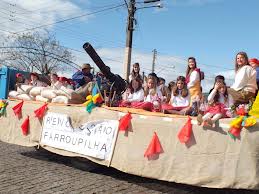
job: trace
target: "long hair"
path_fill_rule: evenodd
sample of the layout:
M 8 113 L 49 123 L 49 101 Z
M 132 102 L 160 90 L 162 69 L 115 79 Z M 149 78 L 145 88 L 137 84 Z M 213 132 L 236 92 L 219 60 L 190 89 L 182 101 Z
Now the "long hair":
M 221 75 L 217 75 L 215 78 L 213 86 L 214 87 L 210 89 L 209 94 L 213 91 L 214 88 L 216 83 L 220 80 L 222 80 L 225 84 L 225 77 Z
M 130 83 L 129 88 L 132 95 L 133 93 L 138 91 L 142 89 L 142 81 L 139 77 L 135 77 L 137 78 L 132 79 Z M 137 83 L 139 84 L 137 89 L 136 90 L 135 92 L 132 86 L 133 81 L 139 82 Z
M 193 57 L 189 57 L 188 59 L 188 63 L 186 73 L 186 77 L 188 77 L 193 70 L 193 68 L 192 70 L 189 66 L 189 60 L 193 60 L 195 64 L 194 69 L 198 67 L 197 66 L 196 59 Z
M 134 63 L 133 66 L 131 73 L 132 77 L 135 78 L 139 76 L 140 77 L 139 71 L 137 72 L 134 71 L 134 67 L 136 67 L 136 65 L 139 69 L 140 71 L 140 67 L 139 63 Z
M 237 72 L 239 68 L 242 68 L 238 66 L 237 61 L 237 57 L 238 55 L 242 55 L 245 59 L 246 60 L 246 64 L 244 65 L 249 65 L 249 61 L 248 56 L 246 52 L 240 52 L 236 54 L 235 61 L 235 72 Z
M 171 81 L 170 83 L 169 81 L 168 88 L 171 94 L 173 87 L 177 84 L 173 81 Z
M 214 95 L 213 103 L 215 103 L 219 102 L 219 100 L 220 94 L 218 90 L 215 96 Z M 224 102 L 226 103 L 228 99 L 228 93 L 226 88 L 225 90 L 225 91 L 223 95 L 224 97 Z M 224 80 L 223 85 L 226 87 L 226 84 Z
M 184 76 L 178 76 L 175 86 L 173 88 L 173 95 L 176 96 L 179 94 L 179 88 L 178 90 L 177 83 L 178 81 L 182 81 L 184 84 L 184 86 L 182 90 L 181 89 L 181 93 L 180 95 L 183 97 L 187 97 L 188 95 L 188 91 L 186 82 L 185 82 L 186 80 Z
M 147 84 L 148 86 L 148 81 L 151 80 L 152 80 L 154 84 L 154 88 L 156 92 L 157 90 L 157 78 L 153 76 L 149 76 L 147 80 Z M 147 96 L 149 94 L 149 90 L 151 90 L 147 87 L 149 86 L 145 87 L 144 91 L 144 95 Z

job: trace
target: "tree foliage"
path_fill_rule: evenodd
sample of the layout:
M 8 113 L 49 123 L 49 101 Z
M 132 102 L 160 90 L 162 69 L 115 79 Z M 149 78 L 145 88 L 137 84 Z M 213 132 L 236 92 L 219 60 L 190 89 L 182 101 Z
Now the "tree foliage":
M 48 74 L 52 72 L 63 71 L 71 69 L 77 65 L 72 62 L 74 57 L 70 51 L 65 47 L 61 46 L 54 36 L 48 32 L 44 33 L 34 32 L 36 33 L 30 33 L 19 35 L 14 35 L 10 36 L 3 41 L 0 50 L 0 62 L 5 65 L 11 66 L 17 69 L 28 71 L 37 71 L 43 74 Z

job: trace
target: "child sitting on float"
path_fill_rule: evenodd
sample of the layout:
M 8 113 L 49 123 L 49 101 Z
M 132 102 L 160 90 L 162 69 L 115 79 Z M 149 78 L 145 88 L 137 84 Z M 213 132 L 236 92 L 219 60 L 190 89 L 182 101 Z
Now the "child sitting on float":
M 17 73 L 16 76 L 15 90 L 17 90 L 17 87 L 20 87 L 20 85 L 25 84 L 25 85 L 29 85 L 29 81 L 27 80 L 23 74 L 19 73 Z
M 70 85 L 69 80 L 68 78 L 64 77 L 59 77 L 59 81 L 63 87 L 70 89 L 73 89 L 73 86 Z
M 206 111 L 205 110 L 205 114 L 203 117 L 200 113 L 197 118 L 198 124 L 198 125 L 202 125 L 200 124 L 206 125 L 206 124 L 210 126 L 215 127 L 215 122 L 221 118 L 231 117 L 230 113 L 226 110 L 230 109 L 233 104 L 233 99 L 231 95 L 227 93 L 227 88 L 225 82 L 222 83 L 218 81 L 215 84 L 213 89 L 209 95 L 208 98 L 209 105 Z
M 158 96 L 158 93 L 157 93 L 155 88 L 153 88 L 149 90 L 149 94 L 146 98 L 145 100 L 147 100 L 147 97 L 148 99 L 149 97 L 148 102 L 151 102 L 153 105 L 153 109 L 152 111 L 156 112 L 160 112 L 161 108 L 161 97 Z
M 47 87 L 48 85 L 46 83 L 39 80 L 39 75 L 37 73 L 33 72 L 29 74 L 31 75 L 30 76 L 31 82 L 30 80 L 29 85 L 41 87 Z
M 160 110 L 161 100 L 163 96 L 162 95 L 161 91 L 157 86 L 157 81 L 158 81 L 157 77 L 151 76 L 149 76 L 147 82 L 147 86 L 145 87 L 144 94 L 145 95 L 144 100 L 147 104 L 150 103 L 152 104 L 151 109 L 151 111 L 159 112 Z
M 160 110 L 160 105 L 162 97 L 162 93 L 161 92 L 157 87 L 157 78 L 154 76 L 149 76 L 147 80 L 147 85 L 144 90 L 144 102 L 133 102 L 131 103 L 131 107 L 134 108 L 142 109 L 155 112 L 159 112 Z
M 190 104 L 190 96 L 188 91 L 186 82 L 185 77 L 181 76 L 180 76 L 177 78 L 176 85 L 173 87 L 171 95 L 170 104 L 163 104 L 162 107 L 164 113 L 168 113 L 173 114 L 183 115 L 187 114 L 190 110 L 191 109 Z
M 136 77 L 131 80 L 128 88 L 125 93 L 124 98 L 120 103 L 119 106 L 122 107 L 131 107 L 131 103 L 136 102 L 142 102 L 144 99 L 144 91 L 142 87 L 142 79 L 138 77 Z
M 61 88 L 62 84 L 59 80 L 59 78 L 57 74 L 55 73 L 51 73 L 50 75 L 51 87 L 52 89 L 56 89 L 57 90 Z

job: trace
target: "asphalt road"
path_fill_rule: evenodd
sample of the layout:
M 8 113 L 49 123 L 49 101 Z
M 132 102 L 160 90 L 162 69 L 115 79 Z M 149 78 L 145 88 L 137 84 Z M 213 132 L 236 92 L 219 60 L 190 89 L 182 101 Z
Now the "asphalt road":
M 45 151 L 46 150 L 37 151 L 33 148 L 30 148 L 7 144 L 0 141 L 0 193 L 55 193 L 106 193 L 110 194 L 117 193 L 137 193 L 141 194 L 160 193 L 185 194 L 259 194 L 259 191 L 243 190 L 217 189 L 213 189 L 203 188 L 180 184 L 172 183 L 134 176 L 119 171 L 112 168 L 108 168 L 91 162 L 87 160 L 82 161 L 75 158 L 64 157 Z

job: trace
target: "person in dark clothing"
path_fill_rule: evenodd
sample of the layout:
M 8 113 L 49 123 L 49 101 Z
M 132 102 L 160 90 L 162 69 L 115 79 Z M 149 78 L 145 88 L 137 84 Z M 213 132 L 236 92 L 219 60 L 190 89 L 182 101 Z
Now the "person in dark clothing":
M 93 74 L 91 72 L 92 66 L 91 68 L 90 64 L 86 63 L 82 65 L 81 70 L 82 71 L 79 71 L 74 74 L 73 73 L 72 79 L 75 83 L 75 88 L 80 88 L 78 87 L 83 86 L 88 83 L 92 81 L 93 77 Z

